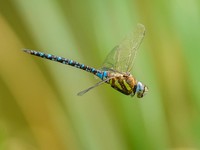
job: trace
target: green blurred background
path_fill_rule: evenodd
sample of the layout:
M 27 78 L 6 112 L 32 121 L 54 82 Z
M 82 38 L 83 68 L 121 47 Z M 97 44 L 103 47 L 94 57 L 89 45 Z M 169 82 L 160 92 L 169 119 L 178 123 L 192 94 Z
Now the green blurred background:
M 84 0 L 36 0 L 32 1 L 18 0 L 0 0 L 0 150 L 152 150 L 200 150 L 200 88 L 199 84 L 200 72 L 200 28 L 200 0 L 155 0 L 151 1 L 145 0 Z M 135 66 L 132 72 L 137 79 L 148 85 L 150 91 L 143 99 L 131 98 L 116 91 L 106 84 L 98 87 L 81 97 L 75 95 L 80 91 L 93 85 L 99 81 L 87 72 L 64 65 L 31 56 L 21 52 L 22 47 L 38 50 L 72 59 L 94 67 L 99 68 L 109 51 L 122 40 L 124 36 L 133 30 L 138 22 L 144 24 L 146 28 L 146 35 L 136 59 Z

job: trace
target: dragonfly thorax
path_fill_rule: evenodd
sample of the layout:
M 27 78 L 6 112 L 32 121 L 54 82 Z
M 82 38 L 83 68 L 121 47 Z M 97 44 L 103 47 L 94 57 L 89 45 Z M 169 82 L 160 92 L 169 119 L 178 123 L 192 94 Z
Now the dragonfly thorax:
M 126 95 L 129 95 L 134 96 L 136 94 L 138 98 L 142 98 L 146 93 L 148 90 L 147 86 L 138 81 L 130 74 L 124 73 L 125 74 L 121 73 L 108 73 L 111 78 L 108 83 L 115 89 L 122 93 Z
M 129 94 L 134 95 L 135 93 L 135 89 L 137 88 L 133 88 L 137 86 L 137 82 L 135 78 L 130 74 L 113 73 L 112 73 L 108 75 L 110 76 L 108 77 L 112 77 L 111 78 L 108 83 L 112 86 L 110 87 L 112 87 L 122 93 L 126 95 L 131 95 Z

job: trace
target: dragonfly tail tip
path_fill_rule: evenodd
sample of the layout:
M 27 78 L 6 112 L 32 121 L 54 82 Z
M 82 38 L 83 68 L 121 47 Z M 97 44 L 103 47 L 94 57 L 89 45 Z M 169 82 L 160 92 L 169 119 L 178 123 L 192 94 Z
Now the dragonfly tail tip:
M 22 51 L 27 52 L 25 53 L 29 53 L 32 52 L 28 49 L 23 48 Z

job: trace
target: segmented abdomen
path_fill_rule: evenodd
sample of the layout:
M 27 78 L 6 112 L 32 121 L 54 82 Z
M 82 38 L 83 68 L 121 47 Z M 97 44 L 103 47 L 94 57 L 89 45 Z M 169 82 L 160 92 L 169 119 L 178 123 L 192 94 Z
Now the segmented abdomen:
M 86 71 L 94 74 L 103 80 L 104 79 L 108 77 L 107 71 L 101 71 L 91 67 L 85 65 L 77 62 L 70 59 L 62 58 L 64 57 L 57 56 L 50 54 L 46 54 L 42 52 L 37 51 L 28 49 L 24 49 L 23 51 L 32 55 L 33 55 L 43 58 L 58 62 L 60 62 L 60 63 L 72 66 Z

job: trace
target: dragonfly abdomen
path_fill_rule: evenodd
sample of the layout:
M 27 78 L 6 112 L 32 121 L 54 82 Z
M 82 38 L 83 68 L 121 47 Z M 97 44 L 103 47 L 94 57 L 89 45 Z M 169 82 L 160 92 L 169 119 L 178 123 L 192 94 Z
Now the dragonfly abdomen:
M 47 54 L 42 52 L 37 51 L 28 49 L 24 49 L 23 51 L 32 55 L 47 59 L 58 62 L 64 64 L 72 66 L 86 71 L 94 74 L 103 80 L 103 79 L 107 78 L 108 74 L 107 76 L 107 71 L 101 71 L 96 69 L 83 64 L 77 62 L 70 59 L 62 58 L 64 57 L 56 56 L 51 54 Z

